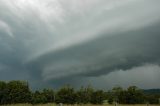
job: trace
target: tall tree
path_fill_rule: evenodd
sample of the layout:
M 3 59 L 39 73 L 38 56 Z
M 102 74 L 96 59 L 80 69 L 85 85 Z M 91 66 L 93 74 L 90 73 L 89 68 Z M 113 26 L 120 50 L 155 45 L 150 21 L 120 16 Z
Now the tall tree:
M 42 94 L 43 95 L 46 97 L 47 101 L 47 103 L 50 103 L 55 102 L 55 94 L 53 90 L 54 89 L 43 89 Z
M 138 87 L 134 86 L 130 86 L 129 88 L 128 86 L 127 92 L 127 96 L 126 94 L 127 100 L 126 99 L 127 103 L 128 104 L 141 104 L 145 102 L 144 96 L 142 90 L 141 91 Z
M 120 102 L 119 99 L 120 95 L 121 97 L 121 91 L 122 93 L 123 89 L 122 87 L 114 87 L 112 90 L 113 96 L 113 100 L 116 102 Z
M 104 92 L 101 90 L 96 90 L 98 91 L 94 91 L 91 96 L 91 103 L 94 104 L 102 104 L 105 98 L 104 97 Z
M 7 97 L 8 99 L 8 90 L 6 89 L 7 83 L 3 81 L 0 81 L 0 104 L 5 104 L 8 102 Z
M 56 95 L 56 103 L 60 103 L 69 104 L 74 104 L 76 101 L 76 97 L 75 99 L 76 95 L 75 92 L 73 88 L 70 86 L 68 85 L 64 87 L 59 90 Z
M 26 103 L 30 101 L 31 97 L 31 93 L 29 87 L 28 82 L 24 81 L 10 81 L 9 83 L 8 81 L 7 88 L 9 94 L 8 97 L 10 103 Z
M 31 102 L 33 104 L 42 104 L 47 103 L 47 99 L 44 94 L 39 91 L 34 91 L 36 92 L 32 93 L 32 97 Z

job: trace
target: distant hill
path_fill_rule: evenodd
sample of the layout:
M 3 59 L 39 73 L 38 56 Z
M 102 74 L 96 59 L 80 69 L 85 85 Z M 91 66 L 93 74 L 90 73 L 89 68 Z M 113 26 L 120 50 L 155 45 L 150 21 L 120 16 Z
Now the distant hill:
M 142 91 L 144 91 L 144 93 L 149 94 L 160 94 L 160 89 L 147 89 Z

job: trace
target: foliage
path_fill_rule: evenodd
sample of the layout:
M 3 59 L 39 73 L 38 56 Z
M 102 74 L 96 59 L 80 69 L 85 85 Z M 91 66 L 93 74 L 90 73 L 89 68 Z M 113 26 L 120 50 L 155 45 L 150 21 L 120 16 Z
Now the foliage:
M 82 87 L 77 91 L 76 96 L 77 94 L 77 100 L 76 98 L 77 102 L 77 103 L 88 104 L 86 103 L 91 103 L 91 99 L 93 98 L 91 98 L 93 91 L 94 93 L 94 89 L 90 86 L 86 87 L 87 88 Z
M 92 94 L 91 99 L 91 103 L 94 104 L 102 104 L 105 99 L 104 96 L 104 92 L 101 90 L 96 90 L 98 91 L 94 91 Z
M 142 91 L 142 90 L 139 89 L 135 86 L 131 86 L 127 88 L 127 90 L 124 89 L 120 87 L 116 87 L 112 89 L 113 90 L 108 93 L 110 95 L 109 98 L 109 102 L 112 103 L 114 102 L 112 101 L 117 102 L 123 104 L 140 104 L 145 103 L 146 99 L 145 101 L 145 97 Z
M 46 97 L 47 101 L 47 103 L 50 103 L 55 102 L 55 94 L 53 90 L 54 89 L 43 89 L 42 94 L 43 95 Z
M 57 92 L 56 97 L 56 103 L 61 103 L 68 104 L 72 104 L 76 103 L 76 101 L 75 94 L 76 96 L 74 89 L 68 85 L 69 86 L 66 86 L 62 88 Z
M 72 87 L 68 85 L 61 88 L 56 92 L 52 89 L 45 89 L 41 90 L 33 91 L 30 90 L 28 82 L 24 81 L 11 81 L 7 82 L 3 81 L 0 81 L 0 105 L 13 104 L 21 103 L 38 104 L 54 103 L 73 104 L 102 104 L 106 99 L 111 105 L 113 102 L 117 102 L 121 104 L 140 104 L 147 103 L 154 104 L 158 104 L 160 96 L 160 94 L 153 93 L 144 93 L 142 90 L 135 86 L 131 86 L 126 89 L 124 89 L 120 87 L 115 87 L 107 92 L 105 92 L 102 90 L 96 90 L 94 89 L 90 86 L 85 87 L 81 87 L 81 88 L 76 90 Z
M 41 92 L 37 91 L 35 91 L 32 95 L 31 103 L 34 104 L 42 104 L 47 103 L 47 99 Z
M 1 104 L 5 104 L 10 103 L 10 104 L 19 103 L 28 103 L 31 97 L 30 93 L 31 93 L 27 82 L 23 81 L 13 81 L 7 82 L 9 83 L 3 82 L 1 80 L 0 84 L 1 94 L 0 93 L 1 97 L 0 98 Z

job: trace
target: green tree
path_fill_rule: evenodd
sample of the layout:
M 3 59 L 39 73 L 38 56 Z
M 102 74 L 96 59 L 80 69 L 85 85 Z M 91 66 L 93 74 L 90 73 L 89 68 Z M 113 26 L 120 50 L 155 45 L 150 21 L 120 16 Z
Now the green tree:
M 109 90 L 106 95 L 107 97 L 108 103 L 111 104 L 112 104 L 114 100 L 113 93 L 113 92 Z
M 77 103 L 78 103 L 81 104 L 79 103 L 86 104 L 91 102 L 91 97 L 94 90 L 91 86 L 87 86 L 86 88 L 82 87 L 77 91 L 76 95 L 76 99 Z
M 119 100 L 121 96 L 122 91 L 123 93 L 123 88 L 121 87 L 114 87 L 112 90 L 113 97 L 113 101 L 118 102 L 119 104 L 120 100 Z
M 144 95 L 142 91 L 135 86 L 131 86 L 126 90 L 125 90 L 120 87 L 115 87 L 108 93 L 109 95 L 108 99 L 109 103 L 112 103 L 113 101 L 123 104 L 140 104 L 145 102 Z
M 91 96 L 91 103 L 94 104 L 102 104 L 105 98 L 104 97 L 104 92 L 101 90 L 96 90 L 98 91 L 94 91 Z
M 6 88 L 8 92 L 8 101 L 9 99 L 8 103 L 28 103 L 29 102 L 31 97 L 31 93 L 29 87 L 28 82 L 24 81 L 11 81 L 7 83 L 7 87 Z
M 155 95 L 151 94 L 150 95 L 146 95 L 145 98 L 146 98 L 146 102 L 148 102 L 150 104 L 158 104 L 159 102 L 159 100 L 160 96 L 158 99 Z
M 3 81 L 0 81 L 0 104 L 5 104 L 9 101 L 7 100 L 8 94 L 8 90 L 6 89 L 7 83 Z
M 44 94 L 39 91 L 34 91 L 36 92 L 32 93 L 32 97 L 31 102 L 33 104 L 40 104 L 43 103 L 41 104 L 47 103 L 47 99 Z
M 68 85 L 64 87 L 59 90 L 56 95 L 56 103 L 60 103 L 69 104 L 74 104 L 76 101 L 76 95 L 74 89 Z
M 43 95 L 46 97 L 47 101 L 47 103 L 50 103 L 55 102 L 55 94 L 53 90 L 54 89 L 43 89 L 42 94 Z
M 128 86 L 127 92 L 126 99 L 127 97 L 126 103 L 129 104 L 141 104 L 145 102 L 144 95 L 142 91 L 142 90 L 139 89 L 135 86 L 130 86 L 129 88 Z

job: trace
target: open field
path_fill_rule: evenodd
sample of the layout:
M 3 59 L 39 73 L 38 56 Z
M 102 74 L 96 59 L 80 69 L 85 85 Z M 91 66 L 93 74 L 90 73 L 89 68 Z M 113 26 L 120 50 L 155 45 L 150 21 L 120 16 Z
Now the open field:
M 60 105 L 52 104 L 40 104 L 36 105 L 26 104 L 14 104 L 12 105 L 0 105 L 3 106 L 58 106 Z M 109 104 L 105 105 L 107 104 L 103 105 L 95 105 L 87 104 L 85 105 L 62 105 L 65 106 L 116 106 L 114 105 L 107 105 Z M 148 106 L 145 104 L 137 104 L 133 105 L 121 104 L 116 105 L 119 106 Z M 150 106 L 160 106 L 160 104 L 158 105 L 147 105 Z

